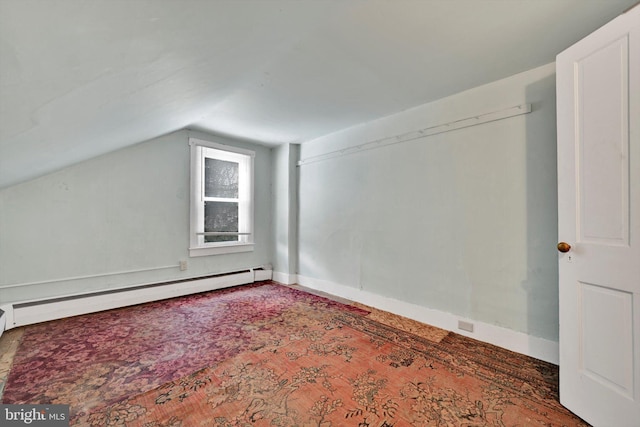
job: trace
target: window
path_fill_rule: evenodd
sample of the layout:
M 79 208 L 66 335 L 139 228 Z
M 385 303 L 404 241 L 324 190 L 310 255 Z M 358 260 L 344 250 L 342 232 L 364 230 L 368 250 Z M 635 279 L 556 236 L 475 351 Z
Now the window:
M 253 251 L 253 165 L 255 153 L 251 151 L 197 139 L 190 137 L 191 153 L 191 199 L 190 256 L 199 256 L 248 251 Z

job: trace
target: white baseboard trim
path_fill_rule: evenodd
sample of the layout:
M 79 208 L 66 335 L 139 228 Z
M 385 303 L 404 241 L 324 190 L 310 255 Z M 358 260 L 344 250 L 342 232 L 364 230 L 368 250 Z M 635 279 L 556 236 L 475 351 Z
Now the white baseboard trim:
M 303 286 L 367 305 L 412 319 L 510 350 L 555 364 L 559 364 L 559 347 L 557 342 L 533 336 L 523 333 L 445 312 L 394 299 L 333 282 L 300 275 L 297 275 L 297 283 Z M 470 332 L 458 329 L 458 321 L 462 321 L 472 323 L 474 331 Z
M 274 271 L 273 274 L 273 280 L 280 283 L 284 284 L 289 285 L 297 283 L 297 275 L 295 274 L 291 274 Z
M 0 306 L 0 337 L 1 337 L 7 323 L 8 314 L 7 313 L 9 309 L 9 306 Z
M 128 306 L 165 299 L 252 283 L 255 281 L 270 280 L 272 275 L 271 270 L 250 269 L 246 271 L 203 278 L 164 284 L 144 285 L 116 290 L 109 290 L 83 295 L 53 298 L 44 300 L 17 302 L 6 304 L 1 307 L 6 313 L 6 323 L 0 331 L 26 325 Z

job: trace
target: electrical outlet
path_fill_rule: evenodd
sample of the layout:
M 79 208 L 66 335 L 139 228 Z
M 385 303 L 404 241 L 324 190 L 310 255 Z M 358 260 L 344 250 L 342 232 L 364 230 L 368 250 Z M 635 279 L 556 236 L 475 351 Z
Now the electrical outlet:
M 460 320 L 458 322 L 458 327 L 461 331 L 462 330 L 469 332 L 473 332 L 474 330 L 474 325 L 473 323 Z
M 180 271 L 184 271 L 187 270 L 188 265 L 186 260 L 181 260 L 179 264 Z

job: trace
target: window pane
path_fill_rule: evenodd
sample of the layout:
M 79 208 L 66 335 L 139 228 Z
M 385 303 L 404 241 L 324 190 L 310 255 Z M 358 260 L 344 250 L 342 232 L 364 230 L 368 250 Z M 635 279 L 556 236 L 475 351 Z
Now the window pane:
M 230 202 L 205 202 L 204 232 L 238 232 L 238 203 Z M 238 241 L 238 236 L 232 235 L 225 235 L 221 236 L 205 236 L 205 243 L 215 242 Z
M 204 181 L 206 197 L 238 198 L 238 188 L 239 164 L 235 162 L 226 161 L 210 158 L 205 158 L 205 176 Z

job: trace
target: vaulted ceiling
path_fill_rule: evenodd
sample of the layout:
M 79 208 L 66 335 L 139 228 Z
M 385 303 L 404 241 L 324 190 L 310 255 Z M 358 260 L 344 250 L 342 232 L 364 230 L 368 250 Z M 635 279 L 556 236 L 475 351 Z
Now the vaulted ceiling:
M 187 127 L 265 144 L 300 143 L 366 121 L 394 113 L 554 61 L 556 54 L 624 11 L 638 0 L 366 0 L 285 0 L 0 0 L 0 187 L 11 185 L 98 155 Z

